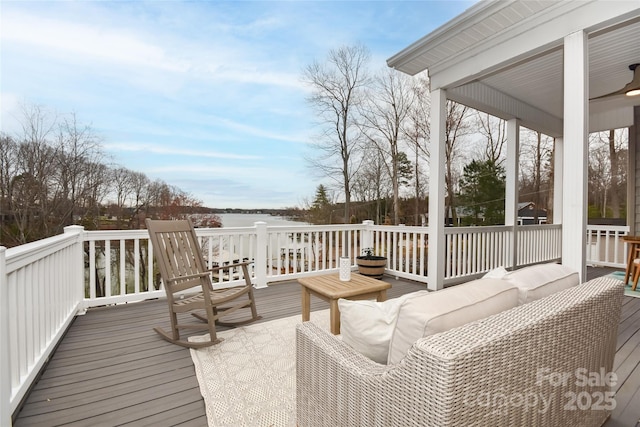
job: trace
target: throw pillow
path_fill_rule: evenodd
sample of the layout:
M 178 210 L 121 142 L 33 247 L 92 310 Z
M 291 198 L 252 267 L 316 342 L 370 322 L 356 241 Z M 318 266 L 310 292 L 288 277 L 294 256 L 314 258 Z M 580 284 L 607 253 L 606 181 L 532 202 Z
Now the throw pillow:
M 484 278 L 491 278 L 500 279 L 504 277 L 508 272 L 505 268 L 501 266 L 487 272 L 483 277 Z
M 338 299 L 338 306 L 340 311 L 341 325 L 340 330 L 342 340 L 360 353 L 379 363 L 386 364 L 390 340 L 397 321 L 398 311 L 403 302 L 416 296 L 428 293 L 428 291 L 419 291 L 382 302 L 366 300 L 356 300 Z
M 519 291 L 519 305 L 531 302 L 568 288 L 575 286 L 579 284 L 579 279 L 578 272 L 564 265 L 552 263 L 547 263 L 530 266 L 510 272 L 502 278 L 517 287 Z

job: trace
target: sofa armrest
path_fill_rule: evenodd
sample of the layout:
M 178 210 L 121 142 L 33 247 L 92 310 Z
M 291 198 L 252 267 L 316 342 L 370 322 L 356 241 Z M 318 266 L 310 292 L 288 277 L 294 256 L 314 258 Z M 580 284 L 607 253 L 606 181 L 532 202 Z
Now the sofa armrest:
M 310 322 L 306 322 L 296 327 L 296 380 L 297 426 L 342 426 L 351 425 L 356 426 L 391 425 L 387 421 L 386 414 L 381 414 L 382 419 L 375 422 L 385 388 L 385 376 L 393 367 L 375 362 L 361 354 L 327 331 Z

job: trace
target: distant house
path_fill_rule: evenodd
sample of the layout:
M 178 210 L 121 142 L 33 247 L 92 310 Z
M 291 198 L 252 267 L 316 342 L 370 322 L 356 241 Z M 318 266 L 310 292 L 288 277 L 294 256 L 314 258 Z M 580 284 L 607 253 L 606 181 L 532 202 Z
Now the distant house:
M 517 224 L 520 225 L 547 224 L 547 209 L 537 209 L 534 202 L 519 202 L 518 207 Z M 456 207 L 456 221 L 455 225 L 458 226 L 464 225 L 464 220 L 473 217 L 473 212 L 466 207 Z M 446 223 L 447 226 L 454 226 L 454 221 L 451 213 L 451 209 L 449 208 L 447 212 Z M 483 215 L 480 214 L 478 219 L 483 220 Z
M 518 225 L 547 224 L 547 209 L 537 209 L 533 202 L 518 202 L 518 212 L 517 221 Z

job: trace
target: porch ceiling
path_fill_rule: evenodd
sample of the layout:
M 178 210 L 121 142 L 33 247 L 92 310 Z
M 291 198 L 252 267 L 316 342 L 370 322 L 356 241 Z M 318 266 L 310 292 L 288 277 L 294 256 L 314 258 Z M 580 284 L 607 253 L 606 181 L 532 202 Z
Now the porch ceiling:
M 524 125 L 558 137 L 562 132 L 563 102 L 563 37 L 584 27 L 589 35 L 589 97 L 594 98 L 620 89 L 634 77 L 628 66 L 640 62 L 640 9 L 638 1 L 597 2 L 516 1 L 512 2 L 490 2 L 482 1 L 458 17 L 388 60 L 388 65 L 412 75 L 428 69 L 433 88 L 445 88 L 449 98 L 505 119 L 520 118 Z M 590 131 L 632 125 L 632 107 L 640 104 L 640 97 L 619 96 L 590 101 Z

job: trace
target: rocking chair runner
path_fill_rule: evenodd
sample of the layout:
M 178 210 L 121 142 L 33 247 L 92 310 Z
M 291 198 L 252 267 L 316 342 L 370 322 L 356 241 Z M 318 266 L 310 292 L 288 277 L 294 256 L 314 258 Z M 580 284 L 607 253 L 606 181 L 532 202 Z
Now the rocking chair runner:
M 216 335 L 216 325 L 235 326 L 248 323 L 260 319 L 257 313 L 253 291 L 247 266 L 249 262 L 237 263 L 206 269 L 199 244 L 192 223 L 188 220 L 153 220 L 147 219 L 146 222 L 155 258 L 159 268 L 168 302 L 171 324 L 171 334 L 159 327 L 153 328 L 160 336 L 172 343 L 190 348 L 206 347 L 220 342 Z M 245 286 L 220 289 L 213 289 L 210 274 L 214 272 L 227 270 L 231 272 L 240 267 L 245 281 Z M 180 338 L 180 329 L 190 329 L 209 330 L 210 341 L 194 343 Z M 223 323 L 218 319 L 242 308 L 251 308 L 251 318 L 241 322 Z M 207 324 L 179 323 L 177 313 L 186 313 L 195 310 L 205 310 L 205 315 L 190 313 L 195 317 Z M 194 295 L 181 295 L 177 293 L 199 286 L 201 291 Z M 237 298 L 246 296 L 238 302 Z

